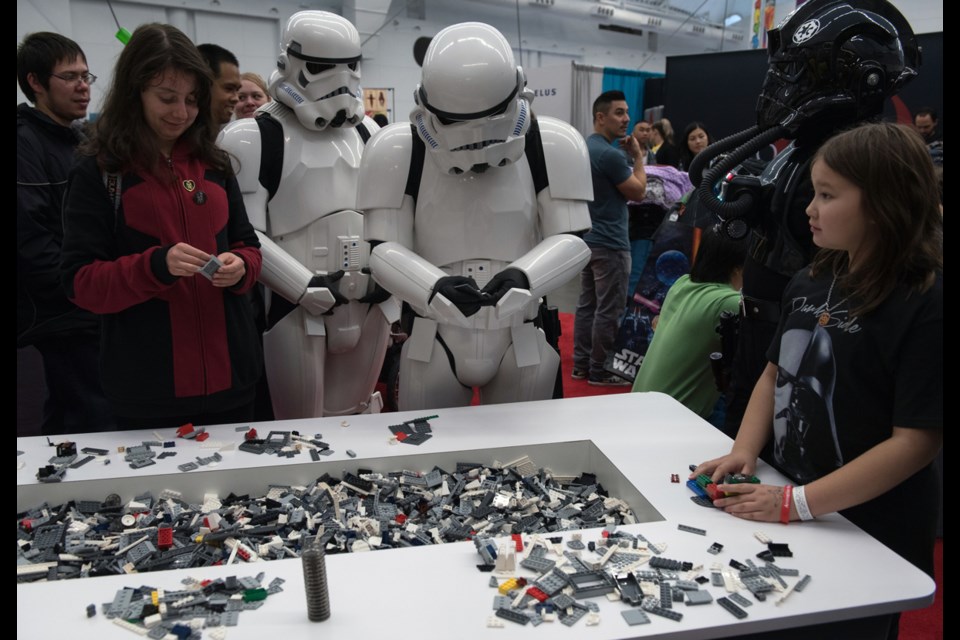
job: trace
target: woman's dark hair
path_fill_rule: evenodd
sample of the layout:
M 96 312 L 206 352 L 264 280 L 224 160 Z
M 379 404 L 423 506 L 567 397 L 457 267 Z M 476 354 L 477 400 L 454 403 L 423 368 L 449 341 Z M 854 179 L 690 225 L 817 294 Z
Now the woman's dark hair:
M 821 162 L 861 190 L 861 205 L 873 231 L 871 244 L 865 248 L 866 254 L 858 257 L 854 272 L 847 272 L 848 253 L 841 250 L 820 250 L 813 262 L 810 273 L 815 276 L 823 272 L 841 274 L 838 284 L 855 302 L 854 314 L 863 315 L 878 307 L 899 284 L 921 293 L 930 287 L 943 266 L 943 229 L 936 174 L 927 147 L 917 131 L 905 126 L 885 123 L 863 125 L 833 137 L 822 146 L 813 161 Z
M 708 145 L 713 142 L 711 135 L 705 125 L 701 122 L 697 121 L 693 121 L 687 125 L 683 132 L 679 151 L 681 157 L 682 167 L 686 169 L 690 167 L 695 155 L 689 148 L 688 143 L 688 139 L 691 133 L 697 129 L 702 129 L 707 136 Z
M 716 226 L 703 229 L 700 242 L 690 274 L 690 278 L 693 282 L 702 283 L 729 283 L 735 270 L 743 267 L 746 258 L 749 241 L 749 237 L 737 240 L 731 239 Z
M 138 27 L 121 53 L 114 70 L 112 84 L 90 140 L 83 148 L 84 153 L 97 156 L 100 166 L 107 171 L 116 172 L 138 167 L 150 170 L 155 168 L 161 154 L 156 136 L 145 120 L 141 94 L 146 87 L 166 70 L 174 70 L 192 75 L 196 82 L 195 96 L 198 108 L 196 120 L 180 137 L 187 141 L 193 154 L 211 167 L 226 172 L 231 170 L 227 155 L 215 145 L 216 128 L 212 124 L 212 115 L 210 109 L 212 77 L 208 66 L 192 42 L 178 29 L 168 24 L 152 23 Z

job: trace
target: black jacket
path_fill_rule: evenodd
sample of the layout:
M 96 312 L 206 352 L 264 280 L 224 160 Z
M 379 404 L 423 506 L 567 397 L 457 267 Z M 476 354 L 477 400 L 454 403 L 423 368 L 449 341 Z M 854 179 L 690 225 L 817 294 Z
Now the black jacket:
M 60 284 L 60 258 L 63 235 L 61 209 L 68 176 L 80 138 L 78 129 L 61 126 L 36 109 L 26 104 L 17 106 L 17 338 L 18 348 L 54 336 L 84 334 L 93 335 L 99 332 L 99 321 L 94 314 L 78 308 L 69 301 Z

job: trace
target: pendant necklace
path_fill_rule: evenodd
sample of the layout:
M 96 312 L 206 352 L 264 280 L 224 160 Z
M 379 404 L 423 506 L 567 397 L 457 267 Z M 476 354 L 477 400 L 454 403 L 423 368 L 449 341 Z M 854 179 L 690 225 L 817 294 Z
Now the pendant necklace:
M 834 288 L 839 274 L 835 273 L 829 289 L 823 311 L 818 315 L 818 322 L 819 326 L 824 327 L 830 322 L 832 308 L 831 310 L 830 302 Z M 836 308 L 848 299 L 848 296 L 836 304 L 833 308 Z

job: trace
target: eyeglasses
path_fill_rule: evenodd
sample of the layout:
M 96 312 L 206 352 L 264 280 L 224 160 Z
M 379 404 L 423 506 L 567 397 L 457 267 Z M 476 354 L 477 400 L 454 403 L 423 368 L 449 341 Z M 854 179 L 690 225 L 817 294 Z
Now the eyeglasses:
M 60 74 L 52 73 L 49 75 L 60 79 L 69 84 L 76 84 L 82 81 L 83 82 L 89 85 L 95 84 L 97 76 L 88 72 L 81 73 L 75 72 L 68 72 L 70 73 Z

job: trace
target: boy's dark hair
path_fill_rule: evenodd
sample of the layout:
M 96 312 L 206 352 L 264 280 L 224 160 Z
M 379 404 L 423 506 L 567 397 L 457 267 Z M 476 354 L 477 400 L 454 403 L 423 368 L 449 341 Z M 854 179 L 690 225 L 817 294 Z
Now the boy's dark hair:
M 749 241 L 749 237 L 737 240 L 733 240 L 714 225 L 703 230 L 699 247 L 690 274 L 690 278 L 693 282 L 702 283 L 716 282 L 726 284 L 730 282 L 734 270 L 742 268 L 746 258 Z
M 934 122 L 938 122 L 938 113 L 934 108 L 925 106 L 917 110 L 914 116 L 915 118 L 919 116 L 924 115 L 929 116 Z
M 55 66 L 62 61 L 72 62 L 79 57 L 86 61 L 86 56 L 78 44 L 72 40 L 59 34 L 48 32 L 39 32 L 28 35 L 17 47 L 17 78 L 20 89 L 31 103 L 36 103 L 36 94 L 28 82 L 28 75 L 32 73 L 44 88 L 49 88 L 49 80 Z
M 221 66 L 224 62 L 239 67 L 239 62 L 235 55 L 225 48 L 215 44 L 206 43 L 197 45 L 197 49 L 208 64 L 213 74 L 214 79 L 219 79 Z
M 626 98 L 623 92 L 619 90 L 610 90 L 603 93 L 595 99 L 592 109 L 593 118 L 596 119 L 596 114 L 601 113 L 606 114 L 609 110 L 612 103 L 616 101 L 626 101 Z

